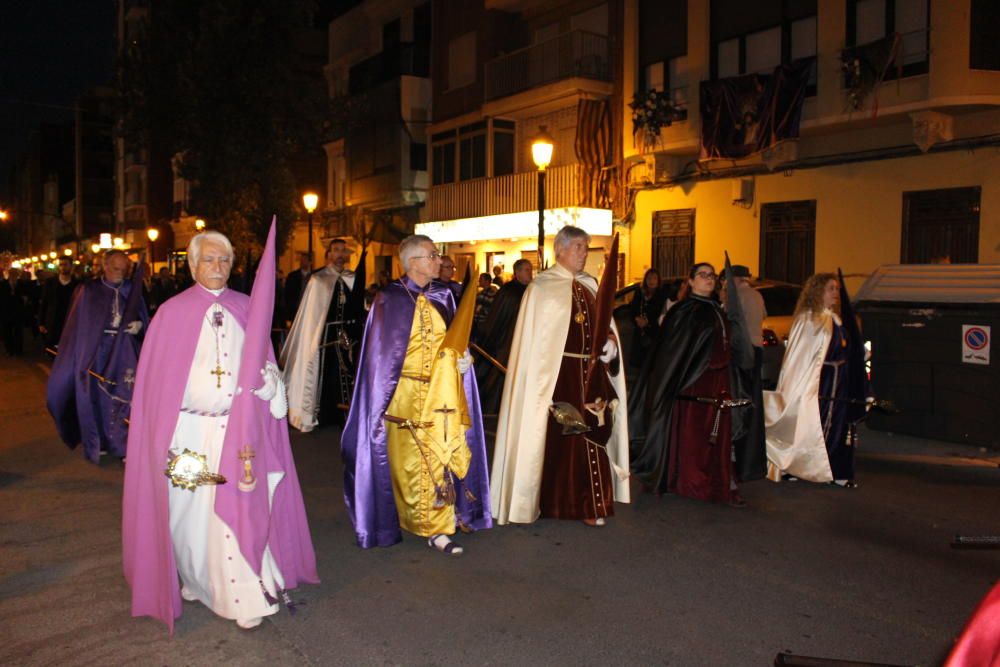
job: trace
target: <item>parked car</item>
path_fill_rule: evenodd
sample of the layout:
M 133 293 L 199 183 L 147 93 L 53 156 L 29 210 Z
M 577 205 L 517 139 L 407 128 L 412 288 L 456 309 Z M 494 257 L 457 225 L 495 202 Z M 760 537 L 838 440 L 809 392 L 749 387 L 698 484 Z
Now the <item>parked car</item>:
M 763 352 L 762 381 L 764 389 L 772 389 L 776 387 L 790 330 L 792 325 L 794 310 L 802 288 L 795 284 L 762 280 L 752 283 L 763 297 L 767 314 L 762 324 Z

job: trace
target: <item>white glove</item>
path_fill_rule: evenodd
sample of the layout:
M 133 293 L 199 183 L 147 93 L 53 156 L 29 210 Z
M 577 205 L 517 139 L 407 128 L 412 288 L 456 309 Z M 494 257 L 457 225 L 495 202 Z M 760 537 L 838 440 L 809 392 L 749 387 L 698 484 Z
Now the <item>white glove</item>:
M 463 355 L 457 361 L 457 366 L 459 371 L 462 375 L 466 374 L 473 364 L 473 360 L 468 350 L 466 350 Z
M 609 339 L 604 345 L 602 353 L 599 357 L 599 360 L 604 363 L 609 363 L 618 357 L 618 348 L 614 341 Z
M 142 329 L 143 323 L 138 320 L 129 323 L 125 329 L 125 332 L 129 334 L 134 336 L 139 334 Z
M 284 385 L 279 368 L 269 360 L 260 372 L 264 383 L 260 388 L 250 390 L 253 394 L 262 400 L 268 401 L 271 414 L 276 419 L 283 419 L 287 414 L 287 400 Z
M 277 393 L 278 385 L 281 381 L 278 369 L 273 363 L 267 362 L 264 369 L 261 369 L 260 373 L 263 379 L 263 384 L 260 388 L 250 390 L 253 394 L 262 400 L 269 401 L 273 399 Z

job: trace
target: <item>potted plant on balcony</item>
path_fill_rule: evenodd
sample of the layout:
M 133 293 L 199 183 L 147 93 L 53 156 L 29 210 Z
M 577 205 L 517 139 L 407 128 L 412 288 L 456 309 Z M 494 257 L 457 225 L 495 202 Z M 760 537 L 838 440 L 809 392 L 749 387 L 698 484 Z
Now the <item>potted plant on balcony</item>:
M 674 120 L 680 118 L 679 110 L 671 102 L 668 92 L 651 89 L 647 91 L 637 91 L 629 105 L 632 110 L 633 132 L 640 152 L 647 152 L 654 149 L 660 141 L 660 130 L 665 126 L 670 126 Z

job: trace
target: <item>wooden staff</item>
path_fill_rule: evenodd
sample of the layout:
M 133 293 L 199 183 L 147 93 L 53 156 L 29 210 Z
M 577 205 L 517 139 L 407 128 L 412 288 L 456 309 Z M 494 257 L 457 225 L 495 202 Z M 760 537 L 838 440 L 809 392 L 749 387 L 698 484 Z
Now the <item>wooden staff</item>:
M 483 350 L 481 347 L 474 343 L 470 343 L 470 348 L 479 355 L 484 358 L 504 374 L 507 374 L 507 369 L 503 364 Z

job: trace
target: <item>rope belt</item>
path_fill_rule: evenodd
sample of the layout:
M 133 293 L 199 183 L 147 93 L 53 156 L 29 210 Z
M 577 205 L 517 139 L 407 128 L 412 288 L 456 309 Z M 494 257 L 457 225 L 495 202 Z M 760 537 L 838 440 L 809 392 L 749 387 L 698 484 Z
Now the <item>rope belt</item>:
M 182 407 L 180 410 L 181 412 L 198 416 L 209 417 L 218 417 L 227 416 L 231 413 L 229 409 L 217 412 L 203 411 Z

